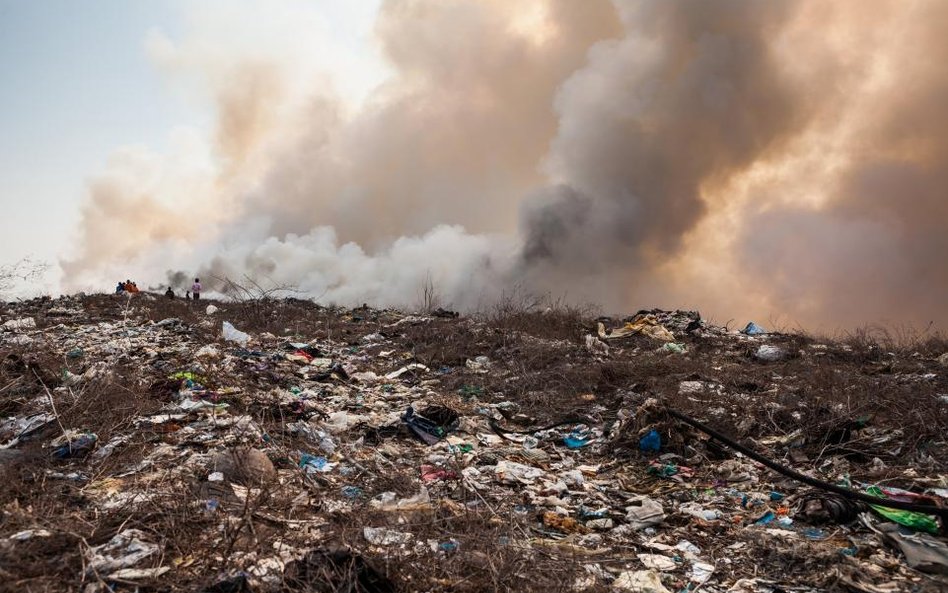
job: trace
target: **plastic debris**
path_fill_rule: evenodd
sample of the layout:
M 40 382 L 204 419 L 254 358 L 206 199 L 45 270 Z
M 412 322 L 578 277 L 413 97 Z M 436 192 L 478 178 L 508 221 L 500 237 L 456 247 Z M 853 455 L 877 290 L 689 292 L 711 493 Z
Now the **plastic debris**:
M 490 360 L 487 356 L 479 356 L 472 360 L 468 359 L 465 363 L 466 368 L 474 372 L 480 374 L 484 374 L 488 373 L 491 365 Z
M 414 406 L 409 406 L 406 412 L 402 416 L 402 420 L 417 437 L 427 444 L 432 445 L 438 442 L 459 426 L 459 418 L 457 413 L 450 409 L 443 406 L 430 406 L 416 413 Z
M 700 504 L 692 502 L 687 503 L 683 503 L 679 506 L 679 510 L 683 513 L 696 518 L 706 521 L 714 521 L 719 519 L 722 517 L 722 513 L 716 509 L 705 509 Z
M 767 362 L 774 362 L 782 360 L 786 355 L 785 351 L 779 347 L 765 344 L 760 346 L 755 353 L 755 357 L 759 360 Z
M 7 330 L 11 330 L 32 329 L 36 327 L 35 320 L 31 317 L 25 317 L 27 318 L 12 319 L 3 323 L 2 327 Z
M 939 533 L 939 525 L 936 519 L 928 515 L 911 511 L 898 509 L 889 508 L 881 505 L 870 505 L 873 509 L 881 515 L 901 525 L 915 529 L 932 533 Z M 884 491 L 875 485 L 866 489 L 866 493 L 885 499 Z
M 357 486 L 347 485 L 341 489 L 342 494 L 347 498 L 354 499 L 362 497 L 364 494 L 363 490 Z
M 155 579 L 170 571 L 171 567 L 164 566 L 153 568 L 130 568 L 120 569 L 108 574 L 108 578 L 119 580 L 131 580 L 131 581 L 147 579 Z
M 584 339 L 586 349 L 592 353 L 600 355 L 609 355 L 609 346 L 603 341 L 596 336 L 590 335 L 587 334 Z
M 714 565 L 703 562 L 696 562 L 692 564 L 689 576 L 690 581 L 697 584 L 702 584 L 708 581 L 711 577 L 715 569 Z
M 411 534 L 385 528 L 379 528 L 367 526 L 363 528 L 364 538 L 370 543 L 381 546 L 389 546 L 408 543 L 412 541 L 413 537 Z
M 332 471 L 336 464 L 330 462 L 324 457 L 307 454 L 303 454 L 298 465 L 308 473 L 324 473 Z
M 202 359 L 212 359 L 212 360 L 220 358 L 220 352 L 215 346 L 211 345 L 206 345 L 199 349 L 195 354 L 195 358 Z
M 159 554 L 160 548 L 157 544 L 150 542 L 147 534 L 137 529 L 127 529 L 113 536 L 107 543 L 93 547 L 89 550 L 90 556 L 87 561 L 86 573 L 90 575 L 94 573 L 115 578 L 114 574 L 121 569 L 133 567 L 147 559 Z
M 639 530 L 661 524 L 665 518 L 665 514 L 662 506 L 659 502 L 647 497 L 641 497 L 633 502 L 639 503 L 625 507 L 626 514 L 625 519 L 630 528 L 634 530 Z
M 0 446 L 0 450 L 8 449 L 27 439 L 32 435 L 40 431 L 55 420 L 55 416 L 50 413 L 41 412 L 34 414 L 28 415 L 18 418 L 9 418 L 0 423 L 0 440 L 7 440 L 7 442 Z
M 910 567 L 926 573 L 948 575 L 948 545 L 941 541 L 927 534 L 914 532 L 896 524 L 888 523 L 878 525 L 878 531 L 890 542 L 899 548 Z
M 643 437 L 639 440 L 639 449 L 644 452 L 658 452 L 661 448 L 661 437 L 657 430 L 652 429 Z
M 587 431 L 577 429 L 570 432 L 570 434 L 564 437 L 563 441 L 567 448 L 572 449 L 579 449 L 587 446 L 590 442 L 590 437 Z
M 663 572 L 671 571 L 677 568 L 677 564 L 669 557 L 657 554 L 648 554 L 640 553 L 636 556 L 646 568 L 652 569 Z
M 614 590 L 631 592 L 632 593 L 671 593 L 662 583 L 659 572 L 652 570 L 640 570 L 638 571 L 627 571 L 620 574 L 612 584 Z
M 605 326 L 601 321 L 598 325 L 598 335 L 600 339 L 607 340 L 615 340 L 625 338 L 632 335 L 639 334 L 647 336 L 661 341 L 672 342 L 675 338 L 673 334 L 658 322 L 655 316 L 650 314 L 638 314 L 628 321 L 621 327 L 613 330 L 606 330 Z
M 495 472 L 500 482 L 513 484 L 518 483 L 528 484 L 543 476 L 546 473 L 541 469 L 510 461 L 502 460 L 495 465 Z
M 90 433 L 85 433 L 81 434 L 71 434 L 60 438 L 50 443 L 55 448 L 53 452 L 53 456 L 60 459 L 75 457 L 82 457 L 89 454 L 95 447 L 98 441 L 97 435 Z
M 753 336 L 756 335 L 764 335 L 768 333 L 764 328 L 751 321 L 745 327 L 742 331 L 744 334 Z
M 234 342 L 244 347 L 248 345 L 250 338 L 249 334 L 238 330 L 230 323 L 225 320 L 222 324 L 222 332 L 223 338 L 227 341 Z
M 407 365 L 385 375 L 385 379 L 390 380 L 398 379 L 408 374 L 426 373 L 431 370 L 426 366 L 418 363 L 413 363 L 408 365 Z
M 460 479 L 460 475 L 452 470 L 431 465 L 421 465 L 421 478 L 424 483 L 446 480 L 455 480 Z
M 8 537 L 8 539 L 18 541 L 26 541 L 35 537 L 49 537 L 53 534 L 49 531 L 44 529 L 30 529 L 14 533 Z

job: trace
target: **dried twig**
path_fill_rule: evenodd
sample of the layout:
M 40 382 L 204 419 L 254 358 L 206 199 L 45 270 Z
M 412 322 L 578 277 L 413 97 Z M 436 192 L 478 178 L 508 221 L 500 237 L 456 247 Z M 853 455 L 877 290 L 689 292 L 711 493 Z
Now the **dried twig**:
M 56 408 L 53 396 L 51 392 L 38 374 L 35 369 L 31 369 L 34 375 L 45 391 L 49 401 L 54 416 L 64 436 L 68 442 L 69 437 L 67 432 L 62 423 L 60 417 Z

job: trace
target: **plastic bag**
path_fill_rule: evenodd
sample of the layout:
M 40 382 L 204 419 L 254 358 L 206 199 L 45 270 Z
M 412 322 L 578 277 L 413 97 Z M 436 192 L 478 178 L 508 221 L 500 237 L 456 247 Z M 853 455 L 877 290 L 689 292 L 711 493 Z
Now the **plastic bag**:
M 931 533 L 938 533 L 939 529 L 937 520 L 930 516 L 921 513 L 905 510 L 891 508 L 880 505 L 870 505 L 877 512 L 881 515 L 897 523 L 910 528 Z M 865 489 L 868 494 L 885 499 L 885 494 L 881 489 L 875 486 Z
M 228 341 L 236 342 L 242 346 L 246 346 L 248 344 L 250 337 L 247 333 L 238 330 L 230 323 L 224 320 L 222 327 L 223 338 Z

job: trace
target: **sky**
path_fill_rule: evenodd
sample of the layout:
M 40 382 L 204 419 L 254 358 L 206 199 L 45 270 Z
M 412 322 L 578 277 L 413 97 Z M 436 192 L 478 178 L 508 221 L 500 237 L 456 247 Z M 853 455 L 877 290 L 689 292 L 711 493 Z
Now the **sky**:
M 30 256 L 53 263 L 69 245 L 88 173 L 102 168 L 115 147 L 138 142 L 163 148 L 169 128 L 187 121 L 199 126 L 206 117 L 175 99 L 165 89 L 159 73 L 150 65 L 142 44 L 146 34 L 153 26 L 172 30 L 177 24 L 172 6 L 156 2 L 127 2 L 120 0 L 80 3 L 61 0 L 30 2 L 3 0 L 0 5 L 0 130 L 0 201 L 3 206 L 4 263 Z

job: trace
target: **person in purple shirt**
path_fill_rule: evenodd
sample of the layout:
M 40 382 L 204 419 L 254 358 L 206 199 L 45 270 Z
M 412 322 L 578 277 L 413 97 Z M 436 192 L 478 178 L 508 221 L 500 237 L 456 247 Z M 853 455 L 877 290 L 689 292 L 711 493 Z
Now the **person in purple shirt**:
M 199 300 L 200 294 L 202 290 L 202 286 L 200 282 L 199 278 L 195 278 L 193 285 L 192 283 L 191 291 L 193 295 L 193 300 Z

